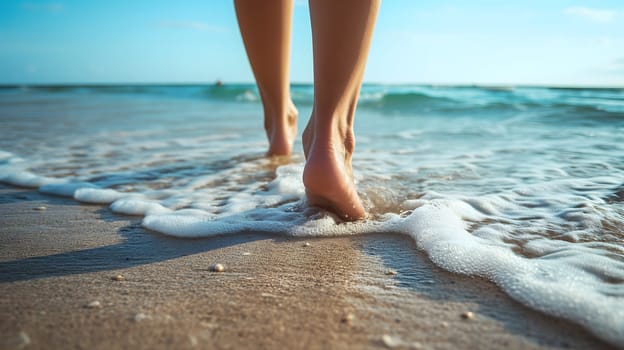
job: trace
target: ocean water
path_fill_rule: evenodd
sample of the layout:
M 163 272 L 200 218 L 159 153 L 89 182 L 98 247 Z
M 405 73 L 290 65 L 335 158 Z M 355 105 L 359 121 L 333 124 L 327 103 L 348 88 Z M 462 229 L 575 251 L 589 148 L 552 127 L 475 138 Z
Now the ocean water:
M 606 341 L 624 348 L 624 89 L 577 89 L 534 87 L 481 87 L 364 85 L 355 124 L 357 143 L 353 164 L 359 192 L 371 216 L 367 220 L 342 224 L 331 214 L 307 205 L 301 178 L 304 160 L 299 139 L 292 157 L 268 159 L 263 156 L 267 146 L 262 127 L 261 105 L 253 85 L 146 86 L 83 86 L 5 87 L 0 89 L 0 181 L 11 185 L 38 188 L 39 192 L 72 197 L 81 202 L 108 204 L 114 212 L 141 216 L 144 228 L 178 237 L 202 237 L 248 231 L 271 232 L 303 236 L 355 235 L 372 232 L 388 232 L 410 235 L 435 264 L 452 272 L 488 278 L 513 298 L 531 308 L 578 323 Z M 312 100 L 312 86 L 294 85 L 291 92 L 300 113 L 300 132 L 309 116 Z

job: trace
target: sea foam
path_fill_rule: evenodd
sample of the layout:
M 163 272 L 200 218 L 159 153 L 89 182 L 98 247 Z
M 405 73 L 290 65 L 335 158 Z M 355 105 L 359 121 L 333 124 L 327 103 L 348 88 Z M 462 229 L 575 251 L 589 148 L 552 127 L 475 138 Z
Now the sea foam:
M 110 189 L 104 189 L 89 187 L 83 187 L 76 189 L 73 196 L 76 200 L 87 203 L 104 204 L 109 204 L 120 198 L 124 197 L 126 194 Z
M 535 240 L 527 249 L 546 256 L 531 259 L 517 255 L 504 240 L 507 236 L 501 226 L 485 226 L 472 233 L 467 231 L 467 222 L 482 220 L 487 215 L 495 214 L 511 204 L 499 197 L 445 199 L 440 195 L 432 195 L 433 199 L 406 200 L 403 206 L 410 209 L 409 215 L 386 214 L 355 223 L 341 223 L 334 215 L 306 206 L 300 166 L 285 166 L 276 170 L 276 178 L 269 183 L 264 191 L 245 190 L 237 198 L 219 206 L 218 210 L 186 209 L 173 210 L 162 205 L 159 200 L 136 194 L 126 194 L 110 189 L 102 189 L 86 182 L 70 182 L 41 185 L 40 192 L 73 197 L 82 202 L 110 204 L 110 209 L 117 213 L 144 216 L 142 224 L 145 228 L 173 236 L 187 238 L 207 237 L 248 231 L 276 233 L 298 236 L 333 236 L 383 232 L 402 234 L 412 237 L 420 249 L 424 250 L 435 264 L 451 272 L 481 277 L 491 280 L 516 300 L 532 308 L 579 323 L 600 337 L 618 345 L 624 345 L 624 309 L 619 307 L 624 299 L 624 290 L 621 285 L 614 285 L 604 281 L 610 279 L 624 280 L 624 263 L 611 260 L 592 249 L 561 241 Z M 2 179 L 22 183 L 37 176 L 26 173 L 5 174 Z

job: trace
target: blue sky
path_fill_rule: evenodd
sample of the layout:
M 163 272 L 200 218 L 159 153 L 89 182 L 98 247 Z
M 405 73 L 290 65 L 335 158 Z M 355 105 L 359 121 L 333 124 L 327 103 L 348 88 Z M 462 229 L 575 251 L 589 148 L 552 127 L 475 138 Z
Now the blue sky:
M 382 4 L 365 77 L 367 82 L 457 84 L 522 84 L 624 86 L 624 0 L 586 1 L 543 0 L 505 1 L 386 0 Z M 3 0 L 0 4 L 0 84 L 29 83 L 205 83 L 221 79 L 226 82 L 249 82 L 253 80 L 237 27 L 232 0 L 173 1 L 142 0 L 122 1 L 21 1 Z M 312 82 L 312 52 L 307 1 L 296 1 L 293 27 L 292 82 Z

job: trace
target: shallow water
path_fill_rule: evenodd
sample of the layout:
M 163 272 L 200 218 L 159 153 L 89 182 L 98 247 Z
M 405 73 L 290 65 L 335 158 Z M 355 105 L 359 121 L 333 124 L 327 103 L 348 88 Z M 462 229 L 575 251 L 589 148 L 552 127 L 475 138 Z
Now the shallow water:
M 515 299 L 530 307 L 577 322 L 609 342 L 624 347 L 624 223 L 624 89 L 497 88 L 365 85 L 356 119 L 357 148 L 354 163 L 358 189 L 371 215 L 368 220 L 351 224 L 337 223 L 332 215 L 306 205 L 301 178 L 303 159 L 298 141 L 294 157 L 270 160 L 262 157 L 266 147 L 257 93 L 252 85 L 198 86 L 132 86 L 12 87 L 0 89 L 0 180 L 9 184 L 39 188 L 40 192 L 70 196 L 80 201 L 109 204 L 114 212 L 144 216 L 143 227 L 166 234 L 183 237 L 199 237 L 245 231 L 278 232 L 296 235 L 339 235 L 369 232 L 395 232 L 410 235 L 434 263 L 450 271 L 489 278 Z M 306 85 L 294 85 L 292 94 L 300 111 L 300 131 L 310 112 L 313 89 Z

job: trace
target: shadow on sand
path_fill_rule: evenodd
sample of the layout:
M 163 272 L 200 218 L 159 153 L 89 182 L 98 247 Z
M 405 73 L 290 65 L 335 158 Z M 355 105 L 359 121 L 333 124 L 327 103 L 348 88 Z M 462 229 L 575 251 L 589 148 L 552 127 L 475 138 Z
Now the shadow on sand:
M 109 222 L 121 221 L 126 222 L 130 221 L 129 225 L 120 228 L 117 233 L 122 239 L 121 243 L 81 250 L 0 262 L 0 283 L 12 282 L 50 277 L 120 269 L 159 262 L 253 241 L 270 239 L 279 240 L 280 236 L 274 235 L 242 232 L 238 234 L 200 239 L 178 239 L 151 232 L 141 227 L 139 218 L 118 215 L 104 207 L 97 210 L 98 219 Z M 35 201 L 51 204 L 85 206 L 70 199 L 43 195 L 31 190 L 25 191 L 0 194 L 0 203 L 13 203 L 17 201 Z

